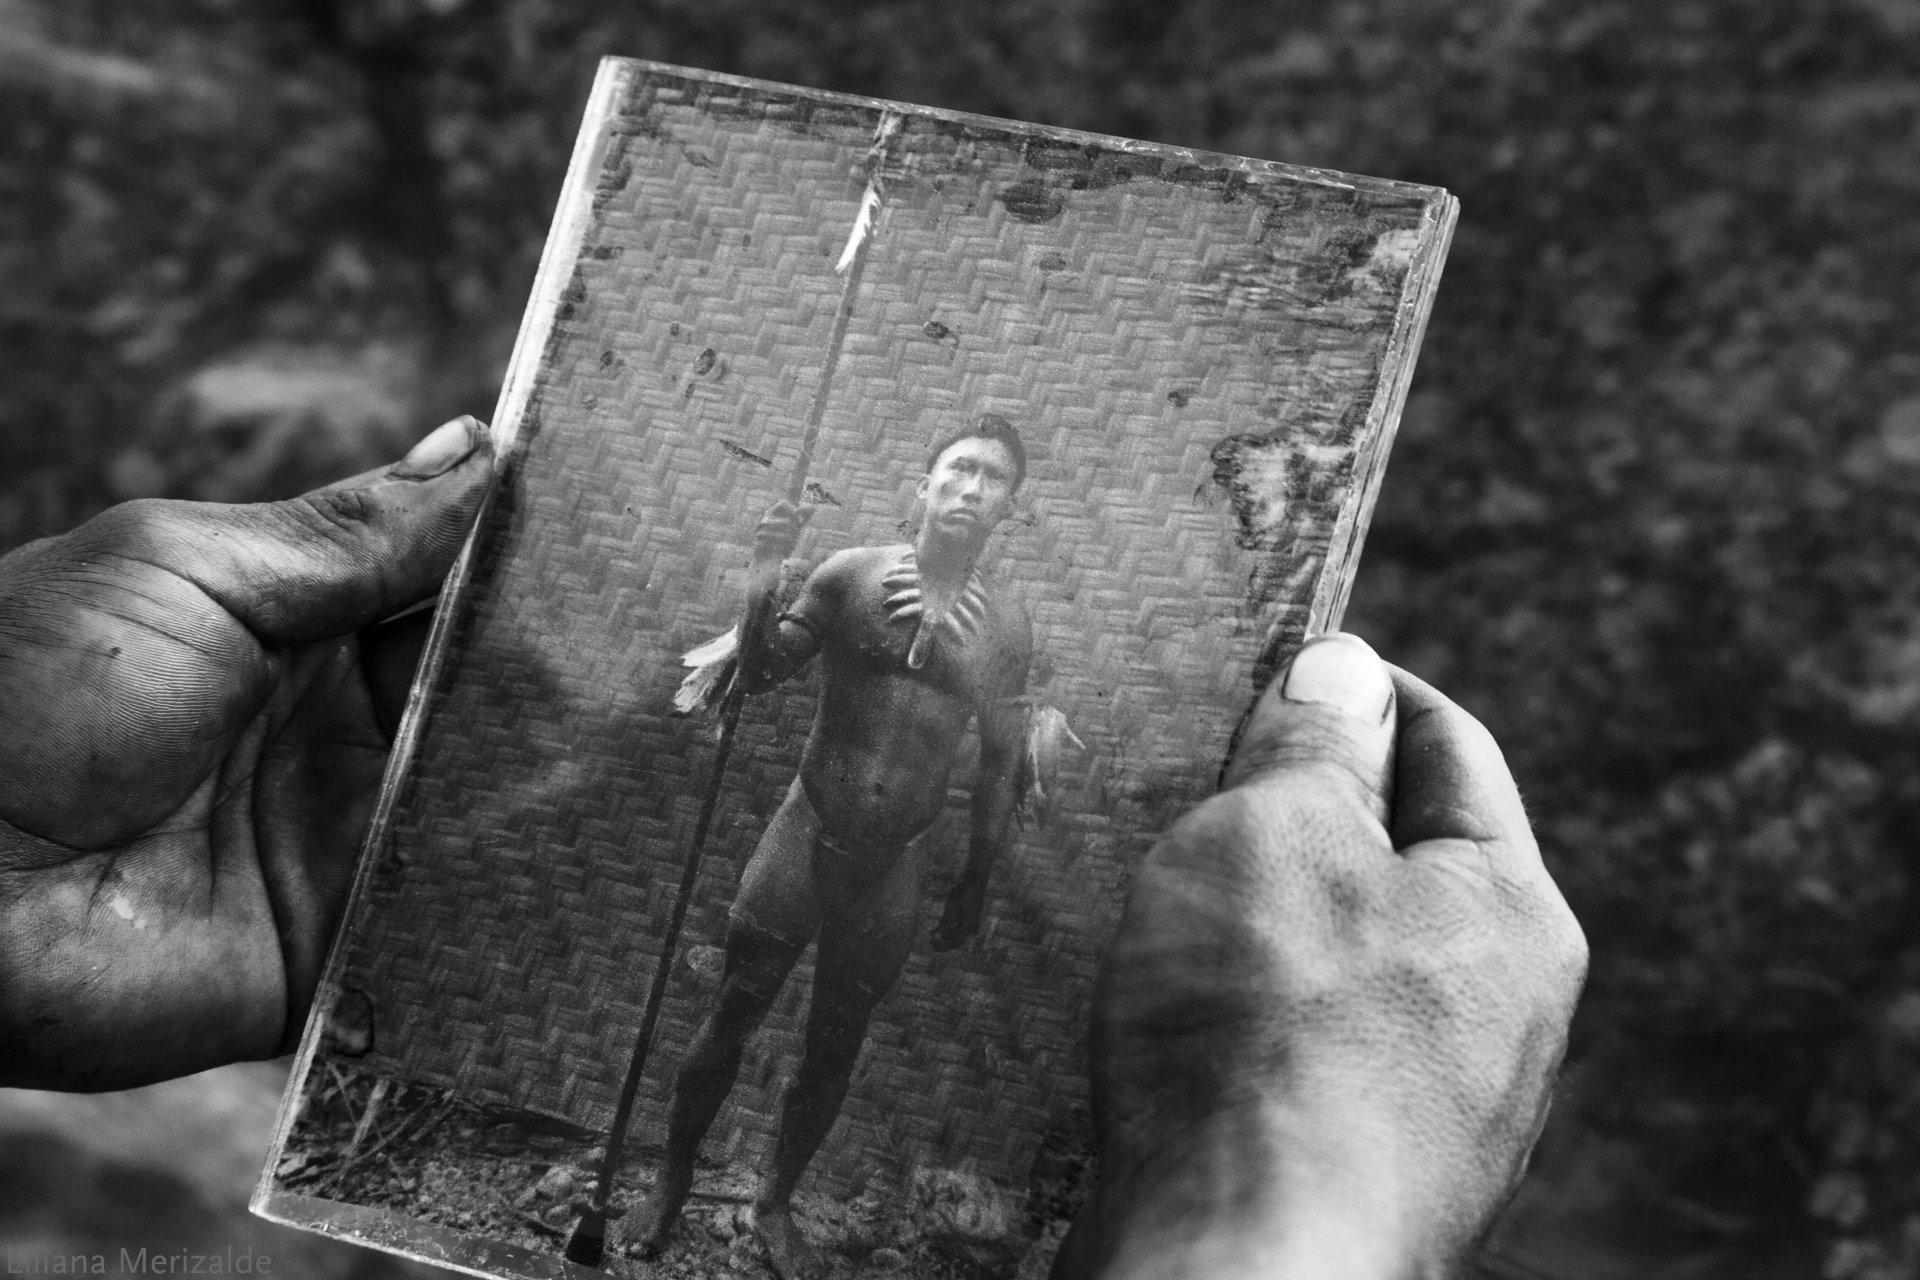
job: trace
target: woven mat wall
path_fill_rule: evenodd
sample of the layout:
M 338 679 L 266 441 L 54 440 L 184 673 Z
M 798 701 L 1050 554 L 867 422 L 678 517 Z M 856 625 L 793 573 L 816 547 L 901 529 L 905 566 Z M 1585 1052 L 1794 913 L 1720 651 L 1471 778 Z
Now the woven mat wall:
M 973 1166 L 1020 1187 L 1038 1138 L 1082 1097 L 1088 992 L 1132 865 L 1173 818 L 1208 792 L 1265 645 L 1299 638 L 1399 295 L 1417 201 L 1029 139 L 1009 130 L 914 117 L 894 145 L 888 205 L 856 304 L 812 476 L 826 491 L 799 554 L 898 540 L 931 441 L 983 411 L 1005 414 L 1025 435 L 1032 472 L 985 559 L 1035 619 L 1036 696 L 1062 709 L 1089 750 L 1069 767 L 1064 806 L 1050 826 L 1023 831 L 996 871 L 984 934 L 958 954 L 918 952 L 878 1015 L 847 1106 L 811 1175 L 837 1190 L 926 1163 Z M 373 1068 L 602 1128 L 608 1123 L 714 750 L 711 724 L 668 717 L 681 652 L 727 628 L 737 611 L 754 522 L 786 485 L 842 283 L 831 271 L 858 204 L 876 112 L 639 74 L 625 104 L 592 224 L 515 459 L 376 881 L 355 922 L 346 982 L 371 994 L 377 1014 Z M 738 872 L 794 774 L 816 695 L 810 677 L 749 704 L 681 950 L 718 944 Z M 751 1054 L 707 1151 L 758 1163 L 797 1050 L 809 972 L 804 961 Z M 714 988 L 680 959 L 634 1123 L 638 1142 L 659 1141 L 666 1080 Z M 1286 476 L 1284 512 L 1265 511 L 1258 539 L 1215 476 L 1214 446 L 1251 432 Z M 959 769 L 939 842 L 946 851 L 923 908 L 923 940 L 964 847 L 970 769 Z

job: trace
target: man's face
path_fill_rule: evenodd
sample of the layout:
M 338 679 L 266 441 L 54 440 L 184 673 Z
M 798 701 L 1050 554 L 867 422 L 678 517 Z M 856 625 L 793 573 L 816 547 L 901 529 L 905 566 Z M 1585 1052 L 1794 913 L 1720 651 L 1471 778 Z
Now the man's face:
M 966 437 L 948 447 L 920 483 L 918 493 L 925 506 L 925 518 L 930 528 L 947 537 L 981 541 L 1010 513 L 1016 473 L 1012 452 L 1000 441 L 984 437 Z

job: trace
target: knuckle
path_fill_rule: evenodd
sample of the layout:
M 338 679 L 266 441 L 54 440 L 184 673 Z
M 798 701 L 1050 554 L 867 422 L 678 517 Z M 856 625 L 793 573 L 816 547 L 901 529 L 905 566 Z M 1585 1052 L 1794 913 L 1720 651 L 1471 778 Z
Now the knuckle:
M 1209 800 L 1177 821 L 1149 853 L 1142 870 L 1162 884 L 1177 883 L 1185 890 L 1203 892 L 1229 903 L 1243 900 L 1245 881 L 1260 859 L 1254 852 L 1265 840 L 1261 822 L 1238 797 L 1223 795 Z
M 1573 1008 L 1558 974 L 1533 950 L 1488 926 L 1476 934 L 1457 934 L 1417 947 L 1398 949 L 1393 964 L 1406 1000 L 1463 1033 L 1476 1027 L 1475 1042 L 1483 1052 L 1504 1044 L 1516 1051 L 1515 1062 L 1556 1056 Z
M 1212 797 L 1179 821 L 1174 828 L 1176 832 L 1232 849 L 1250 848 L 1265 841 L 1276 829 L 1285 826 L 1299 798 L 1289 788 L 1270 786 L 1241 786 Z
M 324 545 L 339 566 L 353 576 L 382 575 L 386 564 L 386 542 L 377 519 L 378 501 L 365 490 L 337 490 L 309 494 L 274 505 L 274 511 L 288 522 L 295 537 Z
M 1465 976 L 1489 992 L 1503 992 L 1523 1006 L 1568 1007 L 1585 971 L 1585 938 L 1557 893 L 1541 894 L 1532 882 L 1488 875 L 1466 860 L 1450 859 L 1419 866 L 1403 887 L 1412 891 L 1404 905 L 1415 919 L 1425 959 Z
M 1516 901 L 1550 958 L 1585 965 L 1589 952 L 1584 929 L 1551 875 L 1543 865 L 1535 860 L 1525 872 L 1509 876 L 1504 887 Z
M 95 528 L 117 529 L 137 529 L 164 522 L 172 511 L 182 505 L 178 501 L 156 498 L 140 498 L 121 503 L 109 508 L 93 519 L 92 524 Z
M 1591 955 L 1585 932 L 1569 905 L 1548 876 L 1543 872 L 1521 883 L 1506 885 L 1508 927 L 1504 930 L 1520 976 L 1544 994 L 1550 993 L 1554 1003 L 1571 1009 L 1584 985 Z
M 291 500 L 286 508 L 297 521 L 319 533 L 334 537 L 346 536 L 357 539 L 364 534 L 375 512 L 376 504 L 369 491 L 357 489 L 342 489 L 308 494 Z
M 1159 866 L 1206 880 L 1231 895 L 1242 910 L 1281 919 L 1315 919 L 1343 937 L 1381 913 L 1385 884 L 1357 815 L 1365 812 L 1310 779 L 1293 778 L 1237 788 L 1214 797 L 1177 823 L 1153 854 Z
M 1311 706 L 1290 707 L 1291 722 L 1286 728 L 1255 724 L 1237 748 L 1228 770 L 1228 786 L 1236 788 L 1275 783 L 1296 783 L 1369 809 L 1371 789 L 1383 784 L 1389 759 L 1381 744 L 1354 737 L 1336 717 L 1342 713 Z
M 1555 894 L 1559 909 L 1556 916 L 1554 961 L 1563 984 L 1576 999 L 1585 982 L 1589 969 L 1591 957 L 1589 942 L 1583 929 L 1569 906 Z
M 120 503 L 97 515 L 74 531 L 75 540 L 82 545 L 114 550 L 148 546 L 159 540 L 168 526 L 181 521 L 189 504 L 174 500 L 147 498 Z
M 1285 768 L 1269 770 L 1238 785 L 1230 792 L 1244 806 L 1247 819 L 1276 836 L 1298 846 L 1312 835 L 1327 843 L 1367 848 L 1388 843 L 1384 830 L 1375 819 L 1371 793 L 1358 775 L 1344 764 L 1322 757 L 1301 757 L 1290 760 Z

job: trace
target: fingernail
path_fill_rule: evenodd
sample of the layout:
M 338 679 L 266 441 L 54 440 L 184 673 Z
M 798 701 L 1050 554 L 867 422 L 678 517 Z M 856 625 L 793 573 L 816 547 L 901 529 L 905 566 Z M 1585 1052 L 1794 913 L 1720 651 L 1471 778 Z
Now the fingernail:
M 1392 704 L 1393 685 L 1385 665 L 1362 639 L 1345 633 L 1335 633 L 1311 641 L 1296 654 L 1285 678 L 1281 694 L 1289 701 L 1333 706 L 1371 725 L 1383 721 Z
M 414 446 L 402 460 L 389 468 L 388 475 L 399 478 L 426 480 L 445 473 L 472 455 L 483 439 L 485 428 L 470 415 L 464 415 L 440 426 Z

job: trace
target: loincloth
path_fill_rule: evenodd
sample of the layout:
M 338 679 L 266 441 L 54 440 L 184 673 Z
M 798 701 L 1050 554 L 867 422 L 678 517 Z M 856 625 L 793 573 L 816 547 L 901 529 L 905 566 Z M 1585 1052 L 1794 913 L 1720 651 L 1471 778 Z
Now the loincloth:
M 806 807 L 813 833 L 811 858 L 815 892 L 823 898 L 850 893 L 856 897 L 871 884 L 848 885 L 847 879 L 870 882 L 878 880 L 905 854 L 914 837 L 896 841 L 871 841 L 827 831 L 805 790 L 803 785 L 798 790 L 798 802 Z
M 870 895 L 900 873 L 917 885 L 916 867 L 901 864 L 911 856 L 914 840 L 873 841 L 829 831 L 797 776 L 745 871 L 730 914 L 733 920 L 797 944 L 811 937 L 824 919 L 871 906 Z

